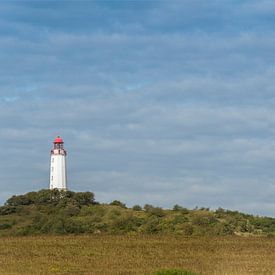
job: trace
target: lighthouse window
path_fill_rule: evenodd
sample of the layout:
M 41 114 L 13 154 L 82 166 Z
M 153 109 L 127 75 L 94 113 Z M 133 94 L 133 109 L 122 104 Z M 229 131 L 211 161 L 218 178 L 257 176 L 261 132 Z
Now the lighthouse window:
M 51 178 L 52 182 L 53 180 L 53 175 Z
M 52 158 L 52 162 L 54 162 L 54 158 Z

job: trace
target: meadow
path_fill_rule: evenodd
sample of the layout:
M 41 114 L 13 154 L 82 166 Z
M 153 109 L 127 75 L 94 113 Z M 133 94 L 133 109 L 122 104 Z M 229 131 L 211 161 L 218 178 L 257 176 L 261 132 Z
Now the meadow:
M 119 274 L 152 274 L 161 269 L 168 269 L 177 268 L 190 270 L 199 274 L 275 274 L 275 239 L 266 237 L 240 237 L 236 236 L 218 237 L 190 237 L 162 235 L 80 235 L 48 236 L 0 237 L 0 274 Z

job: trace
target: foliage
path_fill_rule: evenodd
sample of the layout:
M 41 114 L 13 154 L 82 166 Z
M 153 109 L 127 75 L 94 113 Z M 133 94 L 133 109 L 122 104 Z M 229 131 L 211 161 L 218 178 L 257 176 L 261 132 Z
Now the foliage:
M 153 207 L 154 209 L 154 206 L 149 204 L 145 204 L 143 208 L 146 212 L 149 212 Z
M 13 196 L 6 201 L 5 205 L 10 207 L 14 206 L 15 207 L 17 206 L 37 204 L 55 205 L 61 203 L 65 204 L 70 203 L 80 205 L 78 206 L 93 204 L 94 202 L 94 194 L 91 192 L 78 192 L 66 191 L 55 189 L 52 190 L 44 189 L 37 192 L 30 192 L 24 195 Z
M 160 233 L 162 231 L 162 227 L 161 220 L 159 218 L 152 216 L 145 222 L 141 228 L 141 232 L 146 233 L 153 234 Z
M 186 210 L 188 209 L 184 208 L 181 206 L 177 204 L 173 206 L 173 211 L 179 211 Z
M 4 224 L 0 224 L 0 230 L 8 229 L 12 227 L 12 225 L 8 223 L 2 223 Z
M 110 205 L 117 206 L 124 208 L 126 208 L 126 205 L 118 200 L 114 200 L 114 201 L 110 203 Z
M 153 207 L 148 210 L 149 215 L 150 215 L 158 217 L 164 217 L 165 215 L 165 213 L 163 209 L 159 207 Z
M 142 207 L 139 205 L 135 205 L 131 208 L 135 211 L 142 211 Z
M 262 235 L 275 236 L 275 218 L 254 216 L 220 208 L 213 212 L 207 208 L 198 208 L 190 210 L 176 204 L 172 210 L 167 210 L 148 204 L 144 205 L 143 210 L 138 204 L 132 208 L 127 208 L 125 204 L 116 200 L 109 205 L 96 203 L 92 192 L 82 192 L 62 191 L 56 190 L 41 190 L 37 192 L 30 192 L 24 195 L 14 196 L 8 199 L 4 206 L 0 207 L 0 236 L 21 235 L 54 234 L 81 234 L 85 233 L 96 234 L 136 234 L 140 233 L 149 234 L 173 234 L 185 236 L 226 236 L 235 234 L 240 235 Z
M 9 205 L 0 207 L 0 215 L 8 215 L 10 214 L 15 213 L 19 210 L 17 206 L 17 208 L 14 206 L 7 206 Z

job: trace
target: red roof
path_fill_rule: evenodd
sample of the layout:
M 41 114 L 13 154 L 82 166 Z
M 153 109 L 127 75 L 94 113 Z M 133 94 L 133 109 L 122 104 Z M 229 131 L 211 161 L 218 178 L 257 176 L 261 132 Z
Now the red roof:
M 54 143 L 64 143 L 62 138 L 59 136 L 55 138 Z

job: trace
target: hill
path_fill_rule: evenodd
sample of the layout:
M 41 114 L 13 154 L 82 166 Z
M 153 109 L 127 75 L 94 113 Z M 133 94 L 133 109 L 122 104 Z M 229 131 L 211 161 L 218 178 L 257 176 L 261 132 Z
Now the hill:
M 131 208 L 127 208 L 122 202 L 114 201 L 110 204 L 101 204 L 95 201 L 93 192 L 79 192 L 51 190 L 41 190 L 37 192 L 31 192 L 24 195 L 14 196 L 7 200 L 4 206 L 0 207 L 0 236 L 30 235 L 53 234 L 80 234 L 84 233 L 95 234 L 173 234 L 187 236 L 214 236 L 239 235 L 262 235 L 275 236 L 275 219 L 268 217 L 260 217 L 220 208 L 215 211 L 211 211 L 206 208 L 195 209 L 191 210 L 177 205 L 171 210 L 165 210 L 159 207 L 155 207 L 151 205 L 145 205 L 143 208 L 137 205 Z

